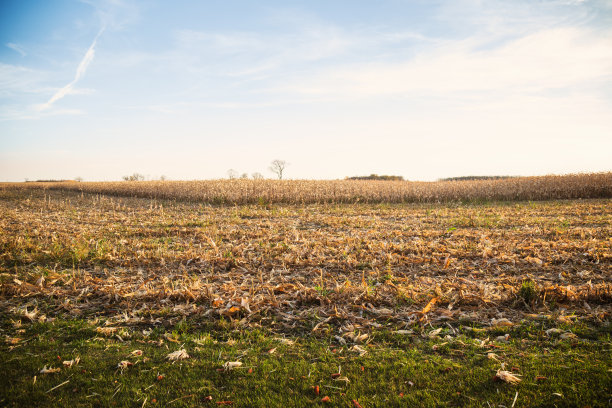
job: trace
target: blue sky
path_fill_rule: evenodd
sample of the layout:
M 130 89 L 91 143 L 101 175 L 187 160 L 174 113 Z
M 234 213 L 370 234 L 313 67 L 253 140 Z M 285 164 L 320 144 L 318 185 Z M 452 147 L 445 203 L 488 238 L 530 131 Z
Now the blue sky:
M 603 0 L 423 1 L 414 0 L 232 1 L 27 0 L 0 1 L 0 181 L 82 177 L 86 180 L 115 180 L 137 171 L 151 178 L 189 179 L 224 178 L 229 170 L 273 176 L 267 169 L 271 159 L 288 160 L 287 178 L 337 178 L 374 173 L 401 175 L 414 181 L 465 175 L 528 175 L 612 170 L 612 2 Z

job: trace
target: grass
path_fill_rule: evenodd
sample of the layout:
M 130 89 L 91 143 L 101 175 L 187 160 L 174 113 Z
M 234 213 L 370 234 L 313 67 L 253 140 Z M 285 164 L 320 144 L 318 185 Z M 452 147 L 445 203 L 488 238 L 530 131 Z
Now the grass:
M 223 401 L 231 401 L 234 406 L 286 406 L 299 407 L 327 405 L 320 400 L 328 395 L 331 406 L 352 406 L 354 399 L 363 407 L 382 406 L 511 406 L 516 396 L 518 406 L 609 406 L 611 378 L 610 327 L 561 327 L 562 332 L 575 330 L 581 337 L 561 340 L 555 335 L 547 335 L 546 330 L 555 326 L 554 322 L 526 323 L 508 328 L 484 328 L 475 330 L 468 326 L 442 326 L 440 334 L 430 339 L 431 328 L 411 327 L 412 333 L 398 333 L 388 326 L 372 332 L 363 347 L 364 356 L 326 334 L 288 337 L 295 344 L 284 344 L 280 335 L 268 329 L 243 330 L 238 322 L 210 323 L 199 321 L 185 321 L 173 327 L 156 327 L 150 332 L 142 327 L 123 327 L 123 338 L 116 335 L 104 336 L 95 330 L 102 324 L 78 320 L 57 319 L 46 323 L 23 323 L 21 335 L 25 340 L 15 346 L 1 345 L 0 363 L 5 373 L 0 379 L 0 403 L 4 406 L 98 406 L 122 407 L 143 406 L 214 406 Z M 523 380 L 516 386 L 494 379 L 502 364 Z M 80 357 L 80 362 L 72 367 L 63 367 L 58 373 L 44 374 L 38 372 L 44 367 L 62 367 L 62 362 Z M 10 332 L 19 316 L 2 315 L 2 332 Z M 165 356 L 184 347 L 190 359 L 171 362 Z M 223 370 L 224 362 L 239 361 L 244 365 L 231 371 Z M 507 333 L 510 339 L 509 343 L 485 340 Z M 116 366 L 124 359 L 133 364 L 122 370 Z M 133 356 L 134 350 L 141 350 L 143 355 Z M 316 395 L 314 386 L 319 386 L 320 394 Z M 341 374 L 337 380 L 331 377 L 336 373 Z

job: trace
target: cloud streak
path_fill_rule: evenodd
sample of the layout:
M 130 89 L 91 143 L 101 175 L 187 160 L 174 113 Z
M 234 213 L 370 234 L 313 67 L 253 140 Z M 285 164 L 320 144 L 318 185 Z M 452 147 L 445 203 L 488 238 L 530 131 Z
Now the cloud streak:
M 95 53 L 95 49 L 98 39 L 105 29 L 103 27 L 96 36 L 78 66 L 74 79 L 68 84 L 59 90 L 44 104 L 40 105 L 39 110 L 47 110 L 56 102 L 69 94 L 74 93 L 74 87 L 85 74 L 90 64 L 93 60 Z
M 9 48 L 20 54 L 22 57 L 27 55 L 27 54 L 22 47 L 17 44 L 13 43 L 7 43 L 4 45 Z

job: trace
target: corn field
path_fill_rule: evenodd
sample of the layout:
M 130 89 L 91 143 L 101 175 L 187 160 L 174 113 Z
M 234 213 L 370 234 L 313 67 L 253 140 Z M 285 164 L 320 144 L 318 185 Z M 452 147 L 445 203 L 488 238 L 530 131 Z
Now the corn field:
M 612 198 L 612 172 L 605 173 L 579 174 L 557 176 L 520 177 L 492 180 L 422 182 L 396 181 L 352 180 L 311 181 L 307 180 L 241 180 L 173 181 L 78 182 L 0 184 L 0 188 L 38 188 L 66 190 L 127 197 L 181 200 L 217 204 L 266 204 L 275 203 L 298 204 L 321 203 L 420 203 L 466 201 L 497 201 L 574 199 L 581 198 Z

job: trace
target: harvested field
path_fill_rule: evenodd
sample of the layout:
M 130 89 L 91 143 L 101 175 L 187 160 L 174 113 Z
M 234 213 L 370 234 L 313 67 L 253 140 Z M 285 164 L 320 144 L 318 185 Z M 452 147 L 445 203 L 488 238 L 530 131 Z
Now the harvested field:
M 0 378 L 0 406 L 163 406 L 184 407 L 213 405 L 308 407 L 321 404 L 336 406 L 606 406 L 611 378 L 610 323 L 612 308 L 612 216 L 609 199 L 471 203 L 342 203 L 213 205 L 201 202 L 116 196 L 40 187 L 31 183 L 0 188 L 0 367 L 8 374 Z M 124 183 L 136 190 L 146 183 Z
M 189 315 L 238 319 L 245 325 L 261 325 L 274 320 L 277 328 L 311 330 L 348 324 L 363 330 L 388 321 L 401 324 L 454 321 L 488 323 L 501 317 L 514 321 L 539 313 L 570 319 L 608 321 L 611 313 L 612 216 L 608 200 L 591 200 L 475 205 L 388 204 L 247 206 L 233 207 L 79 194 L 74 191 L 2 190 L 0 252 L 2 268 L 2 307 L 15 310 L 44 304 L 49 313 L 69 313 L 75 316 L 107 316 L 126 323 L 171 324 Z

